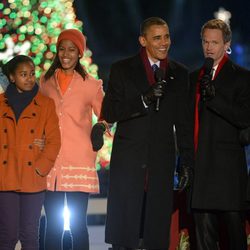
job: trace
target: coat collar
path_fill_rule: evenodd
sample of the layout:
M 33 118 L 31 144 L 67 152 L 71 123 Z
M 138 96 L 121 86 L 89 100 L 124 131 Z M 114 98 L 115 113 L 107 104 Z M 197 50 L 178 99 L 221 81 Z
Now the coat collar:
M 216 78 L 213 81 L 216 86 L 217 89 L 220 89 L 224 85 L 228 85 L 228 84 L 233 82 L 233 80 L 236 76 L 235 73 L 236 67 L 234 63 L 229 59 L 228 59 L 223 66 L 220 71 Z M 190 92 L 191 96 L 194 96 L 195 94 L 196 86 L 198 82 L 199 75 L 202 68 L 202 67 L 194 71 L 190 74 L 190 78 L 191 88 Z
M 135 76 L 135 81 L 134 81 L 137 87 L 142 91 L 146 91 L 149 87 L 150 85 L 147 79 L 146 72 L 143 63 L 141 59 L 140 54 L 137 55 L 131 58 L 131 62 L 130 65 L 132 69 L 131 74 L 134 78 Z M 172 61 L 168 59 L 168 63 L 166 66 L 166 81 L 168 82 L 174 80 L 176 77 L 177 72 L 176 71 L 177 68 L 175 63 Z
M 26 117 L 36 117 L 38 111 L 44 102 L 45 97 L 38 91 L 38 92 L 32 101 L 22 113 L 21 117 L 25 116 Z M 1 95 L 0 93 L 0 117 L 8 117 L 13 119 L 14 121 L 15 117 L 14 113 L 8 104 L 7 99 L 4 94 L 3 92 Z

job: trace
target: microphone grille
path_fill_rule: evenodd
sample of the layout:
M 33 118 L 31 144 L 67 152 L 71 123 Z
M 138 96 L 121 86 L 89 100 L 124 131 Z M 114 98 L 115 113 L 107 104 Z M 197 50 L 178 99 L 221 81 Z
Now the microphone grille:
M 205 58 L 204 67 L 203 65 L 205 73 L 206 74 L 210 74 L 211 71 L 214 63 L 214 59 L 210 57 L 206 57 L 208 58 Z

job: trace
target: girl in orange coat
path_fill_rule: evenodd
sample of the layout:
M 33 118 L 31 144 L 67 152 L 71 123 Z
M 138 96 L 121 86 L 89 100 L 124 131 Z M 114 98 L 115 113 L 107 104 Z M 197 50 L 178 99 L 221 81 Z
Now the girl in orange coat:
M 35 76 L 35 67 L 32 59 L 26 56 L 20 55 L 15 57 L 6 64 L 4 68 L 6 74 L 11 82 L 4 93 L 0 95 L 0 249 L 14 249 L 19 239 L 23 249 L 39 250 L 38 235 L 39 221 L 46 188 L 46 176 L 52 168 L 60 147 L 60 134 L 58 121 L 53 100 L 43 95 L 38 91 L 38 87 Z M 36 139 L 40 139 L 45 140 L 46 144 L 41 147 L 36 143 Z
M 90 137 L 92 126 L 92 115 L 93 111 L 99 118 L 103 96 L 102 81 L 95 79 L 86 73 L 85 69 L 81 65 L 79 61 L 83 55 L 85 47 L 85 38 L 81 32 L 75 29 L 68 29 L 61 32 L 57 41 L 57 54 L 50 68 L 40 80 L 40 88 L 43 93 L 54 99 L 59 118 L 59 122 L 62 140 L 61 148 L 55 164 L 48 177 L 48 192 L 46 192 L 45 205 L 44 204 L 47 222 L 45 241 L 45 249 L 61 250 L 61 246 L 64 224 L 62 216 L 64 205 L 64 198 L 67 197 L 67 204 L 70 211 L 70 228 L 73 240 L 73 250 L 89 250 L 89 245 L 88 232 L 86 222 L 86 214 L 89 194 L 99 192 L 99 182 L 95 164 L 96 158 L 96 152 L 93 150 L 98 150 L 102 144 L 92 146 Z M 95 132 L 98 131 L 102 134 L 105 129 L 104 123 L 100 122 L 95 125 Z

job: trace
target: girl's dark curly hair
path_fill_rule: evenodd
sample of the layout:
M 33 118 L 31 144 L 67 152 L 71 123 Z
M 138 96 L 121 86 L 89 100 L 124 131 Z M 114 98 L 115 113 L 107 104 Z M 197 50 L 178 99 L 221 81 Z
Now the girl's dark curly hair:
M 11 81 L 10 80 L 9 76 L 15 72 L 20 63 L 29 62 L 33 64 L 35 68 L 35 65 L 31 57 L 24 55 L 18 55 L 12 58 L 12 59 L 2 66 L 2 72 L 8 77 L 9 81 Z

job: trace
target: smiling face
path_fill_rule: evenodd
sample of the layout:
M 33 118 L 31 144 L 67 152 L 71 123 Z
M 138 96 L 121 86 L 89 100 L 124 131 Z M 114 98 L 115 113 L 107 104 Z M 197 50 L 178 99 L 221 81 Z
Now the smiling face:
M 152 61 L 157 62 L 157 61 L 165 59 L 167 56 L 169 48 L 171 44 L 169 29 L 167 25 L 151 25 L 146 31 L 145 35 L 139 37 L 139 41 L 142 46 L 145 47 L 148 56 Z
M 62 67 L 62 69 L 66 74 L 69 73 L 69 74 L 73 73 L 74 70 L 79 60 L 80 56 L 79 51 L 77 47 L 72 41 L 68 40 L 62 40 L 59 45 L 58 48 L 58 57 Z
M 208 57 L 210 57 L 214 59 L 214 65 L 217 65 L 221 60 L 226 52 L 226 51 L 230 46 L 230 42 L 224 42 L 222 31 L 219 29 L 212 29 L 206 28 L 203 33 L 202 38 L 202 43 L 203 51 L 205 58 Z
M 36 82 L 35 72 L 35 68 L 33 63 L 31 62 L 21 62 L 23 63 L 19 63 L 14 72 L 15 73 L 10 74 L 10 79 L 13 84 L 14 82 L 19 93 L 26 91 L 28 91 L 32 90 Z

